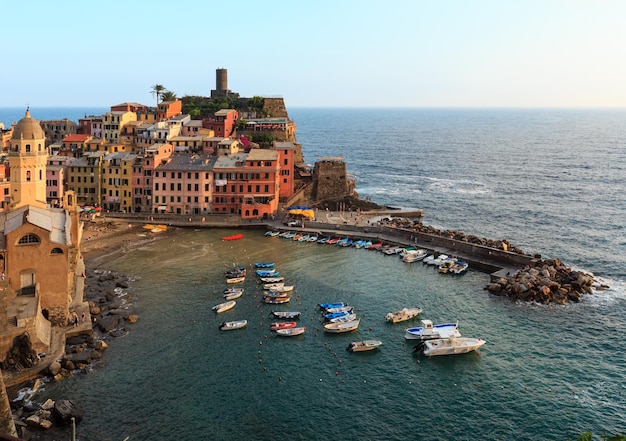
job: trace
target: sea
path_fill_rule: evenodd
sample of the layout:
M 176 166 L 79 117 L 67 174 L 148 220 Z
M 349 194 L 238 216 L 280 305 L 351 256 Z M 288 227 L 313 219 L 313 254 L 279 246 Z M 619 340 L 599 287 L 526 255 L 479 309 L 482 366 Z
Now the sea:
M 367 250 L 298 242 L 267 236 L 260 230 L 245 231 L 242 240 L 225 242 L 221 238 L 238 230 L 169 229 L 159 240 L 122 253 L 99 270 L 118 270 L 133 277 L 127 295 L 140 317 L 125 337 L 110 340 L 101 365 L 88 373 L 45 385 L 33 400 L 72 399 L 82 406 L 86 414 L 76 429 L 77 440 L 378 440 L 568 440 L 590 431 L 598 438 L 626 432 L 626 109 L 413 109 L 289 108 L 307 164 L 325 157 L 343 157 L 360 197 L 394 207 L 424 209 L 423 223 L 444 230 L 457 230 L 491 239 L 506 239 L 525 252 L 562 260 L 567 266 L 590 273 L 610 287 L 564 306 L 514 302 L 485 291 L 490 275 L 473 270 L 461 276 L 444 275 L 420 263 L 403 263 L 398 257 Z M 478 352 L 454 356 L 426 358 L 413 352 L 414 342 L 403 339 L 406 326 L 418 326 L 420 317 L 438 323 L 457 321 L 462 335 L 485 339 L 486 343 Z M 264 305 L 252 267 L 255 262 L 274 261 L 277 269 L 295 289 L 290 304 Z M 358 331 L 346 334 L 325 334 L 318 303 L 344 301 L 354 306 L 361 320 Z M 223 301 L 224 271 L 236 263 L 248 267 L 244 294 L 233 309 L 218 315 L 210 307 Z M 280 338 L 269 330 L 274 310 L 302 311 L 299 323 L 308 328 L 302 336 Z M 105 109 L 30 109 L 36 119 L 77 119 L 85 114 L 102 114 Z M 393 325 L 384 320 L 386 312 L 417 306 L 424 308 L 419 318 Z M 367 353 L 350 353 L 345 349 L 349 342 L 370 339 L 383 341 L 382 347 Z M 224 332 L 217 328 L 222 321 L 248 319 L 246 329 Z M 22 117 L 24 109 L 0 109 L 0 121 L 9 122 Z

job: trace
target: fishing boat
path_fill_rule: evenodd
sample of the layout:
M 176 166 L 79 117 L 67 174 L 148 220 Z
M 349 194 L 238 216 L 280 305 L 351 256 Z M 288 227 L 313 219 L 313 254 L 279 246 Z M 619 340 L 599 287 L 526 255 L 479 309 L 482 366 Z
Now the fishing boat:
M 231 235 L 222 237 L 222 240 L 227 241 L 238 240 L 243 238 L 245 236 L 241 233 L 239 233 L 237 234 Z
M 452 274 L 461 274 L 465 272 L 466 272 L 469 266 L 467 262 L 459 260 L 458 260 L 449 268 L 448 272 Z
M 226 269 L 225 272 L 226 277 L 238 277 L 245 276 L 246 274 L 246 268 L 241 265 L 237 265 L 233 264 L 232 268 Z
M 344 307 L 332 308 L 327 308 L 325 311 L 325 312 L 331 314 L 329 313 L 347 312 L 351 313 L 354 311 L 354 307 L 352 306 L 342 306 Z
M 270 330 L 272 331 L 276 331 L 280 329 L 286 329 L 293 328 L 297 327 L 297 322 L 293 321 L 286 321 L 284 322 L 279 322 L 271 323 L 270 326 Z
M 343 310 L 345 311 L 341 311 L 332 313 L 325 314 L 324 317 L 327 320 L 338 318 L 351 314 L 351 312 L 347 310 Z
M 226 281 L 228 284 L 232 284 L 244 282 L 245 280 L 245 276 L 242 276 L 238 277 L 227 277 Z
M 220 324 L 219 329 L 224 331 L 240 329 L 244 328 L 248 324 L 247 320 L 239 320 L 235 321 L 232 321 L 224 322 Z
M 418 308 L 404 308 L 401 310 L 388 313 L 385 317 L 386 320 L 391 322 L 396 323 L 408 320 L 413 318 L 417 316 L 422 312 L 422 308 L 416 307 Z
M 254 264 L 255 268 L 262 269 L 269 269 L 274 268 L 275 264 L 274 262 L 258 262 Z
M 377 348 L 382 345 L 382 341 L 374 340 L 366 340 L 362 341 L 356 341 L 352 342 L 348 345 L 346 349 L 352 352 L 360 352 L 373 350 Z
M 221 313 L 231 309 L 236 305 L 236 301 L 235 300 L 231 300 L 226 302 L 213 306 L 212 310 L 213 309 L 216 313 Z
M 292 299 L 288 296 L 278 297 L 274 296 L 272 297 L 268 296 L 264 296 L 263 300 L 265 303 L 272 304 L 280 304 L 287 303 Z
M 272 311 L 272 315 L 277 318 L 290 319 L 298 318 L 301 314 L 301 312 L 299 311 Z
M 459 337 L 448 337 L 450 338 L 428 340 L 421 343 L 416 347 L 418 351 L 420 350 L 426 356 L 434 356 L 449 355 L 462 354 L 474 351 L 484 345 L 486 341 L 479 338 Z
M 417 249 L 419 250 L 411 250 L 402 256 L 402 260 L 405 262 L 411 263 L 412 262 L 416 262 L 424 259 L 428 254 L 425 250 L 421 249 Z
M 285 329 L 280 329 L 275 332 L 279 336 L 287 337 L 300 335 L 304 333 L 306 331 L 306 327 L 304 326 L 302 327 L 291 328 Z
M 460 337 L 460 333 L 458 330 L 458 323 L 448 323 L 433 325 L 432 320 L 421 320 L 422 326 L 418 327 L 409 328 L 405 330 L 405 339 L 410 340 L 423 340 L 445 338 L 456 337 Z
M 324 331 L 331 333 L 341 333 L 350 332 L 358 329 L 359 324 L 361 319 L 357 319 L 350 322 L 330 323 L 324 324 Z
M 256 270 L 256 272 L 257 276 L 262 277 L 278 277 L 279 275 L 278 271 L 274 269 L 269 269 L 271 270 L 264 269 L 266 270 Z
M 281 288 L 284 286 L 284 282 L 275 282 L 271 283 L 267 283 L 263 284 L 263 288 L 267 290 L 269 290 L 275 288 Z

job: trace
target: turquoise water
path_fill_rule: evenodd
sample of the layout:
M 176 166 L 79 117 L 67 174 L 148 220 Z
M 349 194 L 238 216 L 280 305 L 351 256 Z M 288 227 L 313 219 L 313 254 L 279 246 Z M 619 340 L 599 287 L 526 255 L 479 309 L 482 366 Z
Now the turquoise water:
M 110 267 L 136 276 L 131 295 L 138 301 L 140 318 L 127 337 L 115 340 L 105 355 L 106 368 L 46 386 L 46 394 L 72 397 L 84 404 L 87 417 L 78 428 L 80 440 L 157 439 L 176 440 L 287 439 L 319 440 L 340 437 L 344 439 L 492 439 L 563 440 L 587 430 L 611 433 L 624 430 L 624 345 L 621 340 L 605 341 L 623 322 L 624 299 L 606 295 L 589 296 L 579 304 L 559 308 L 513 303 L 485 292 L 488 275 L 473 271 L 459 277 L 442 274 L 420 263 L 405 264 L 397 257 L 376 252 L 265 237 L 260 231 L 246 232 L 243 241 L 225 242 L 219 239 L 231 231 L 169 231 L 166 238 L 120 257 Z M 383 320 L 387 312 L 409 306 L 423 307 L 422 317 L 438 322 L 459 320 L 462 334 L 488 340 L 479 353 L 427 359 L 412 352 L 413 343 L 403 339 L 407 323 L 391 325 Z M 281 306 L 263 304 L 253 275 L 246 278 L 244 295 L 233 309 L 217 316 L 210 308 L 223 300 L 224 270 L 234 263 L 250 265 L 258 261 L 274 261 L 278 270 L 296 287 L 292 302 Z M 362 321 L 357 333 L 332 335 L 323 333 L 318 302 L 346 301 L 355 306 Z M 269 332 L 270 310 L 302 310 L 300 321 L 308 331 L 301 337 L 279 338 Z M 370 353 L 349 353 L 344 349 L 351 340 L 380 339 L 384 346 Z M 245 330 L 222 332 L 217 327 L 223 320 L 248 319 Z

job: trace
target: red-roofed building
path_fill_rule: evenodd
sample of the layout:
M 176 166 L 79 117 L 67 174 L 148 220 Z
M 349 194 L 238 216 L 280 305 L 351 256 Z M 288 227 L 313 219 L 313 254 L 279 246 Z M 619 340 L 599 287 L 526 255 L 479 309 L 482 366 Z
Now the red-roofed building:
M 85 151 L 86 145 L 93 137 L 92 135 L 84 134 L 74 134 L 65 136 L 62 141 L 63 146 L 62 151 L 65 152 L 73 152 L 72 156 L 78 157 Z M 80 153 L 77 156 L 76 152 Z

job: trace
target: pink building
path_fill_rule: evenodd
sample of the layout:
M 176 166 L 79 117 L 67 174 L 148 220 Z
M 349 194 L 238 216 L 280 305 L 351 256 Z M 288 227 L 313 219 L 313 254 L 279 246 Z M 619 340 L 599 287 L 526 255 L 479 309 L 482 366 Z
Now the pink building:
M 159 165 L 154 172 L 153 204 L 151 209 L 155 213 L 200 214 L 208 214 L 212 212 L 212 200 L 213 168 L 216 158 L 206 154 L 178 153 L 169 157 L 166 163 Z
M 133 212 L 152 212 L 153 198 L 152 192 L 153 190 L 153 178 L 155 169 L 160 165 L 166 163 L 168 158 L 173 154 L 174 148 L 171 144 L 154 144 L 147 148 L 145 154 L 137 159 L 133 167 L 132 180 L 133 202 Z

